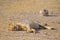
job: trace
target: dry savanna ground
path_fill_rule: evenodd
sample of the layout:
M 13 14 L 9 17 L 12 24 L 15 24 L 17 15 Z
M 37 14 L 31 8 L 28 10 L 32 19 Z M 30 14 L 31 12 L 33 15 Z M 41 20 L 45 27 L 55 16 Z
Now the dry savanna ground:
M 0 40 L 60 40 L 60 0 L 0 0 Z M 48 26 L 49 27 L 53 27 L 57 30 L 47 30 L 49 29 L 43 30 L 39 30 L 39 32 L 35 34 L 33 33 L 27 33 L 24 31 L 17 31 L 9 32 L 8 29 L 8 24 L 10 21 L 11 18 L 12 22 L 16 23 L 17 22 L 22 22 L 24 20 L 29 20 L 36 21 L 42 25 L 46 24 L 47 22 Z M 49 16 L 40 16 L 39 11 L 42 9 L 48 9 L 49 11 Z

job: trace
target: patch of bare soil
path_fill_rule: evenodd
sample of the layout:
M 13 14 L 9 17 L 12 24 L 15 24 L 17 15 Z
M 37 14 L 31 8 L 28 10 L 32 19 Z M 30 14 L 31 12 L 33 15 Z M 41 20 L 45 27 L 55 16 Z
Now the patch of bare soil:
M 27 1 L 23 0 L 18 1 L 20 0 L 7 0 L 3 1 L 5 0 L 0 0 L 0 40 L 60 40 L 60 0 L 34 0 L 36 1 L 32 0 L 34 1 L 30 0 L 25 0 Z M 12 22 L 16 23 L 17 22 L 22 22 L 24 20 L 30 20 L 40 23 L 42 25 L 47 24 L 49 28 L 50 27 L 53 27 L 57 30 L 47 30 L 49 29 L 43 30 L 39 30 L 38 33 L 34 34 L 35 33 L 28 33 L 25 31 L 14 31 L 12 32 L 8 31 L 8 25 L 10 21 L 11 18 Z M 49 16 L 40 16 L 39 12 L 42 8 L 43 9 L 46 8 L 49 10 Z M 53 14 L 50 12 L 53 11 Z

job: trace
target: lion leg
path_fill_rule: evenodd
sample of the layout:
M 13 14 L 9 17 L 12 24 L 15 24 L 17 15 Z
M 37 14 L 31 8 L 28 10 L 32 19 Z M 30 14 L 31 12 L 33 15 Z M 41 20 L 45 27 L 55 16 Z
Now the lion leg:
M 36 30 L 35 29 L 31 29 L 30 33 L 31 32 L 32 33 L 36 33 Z

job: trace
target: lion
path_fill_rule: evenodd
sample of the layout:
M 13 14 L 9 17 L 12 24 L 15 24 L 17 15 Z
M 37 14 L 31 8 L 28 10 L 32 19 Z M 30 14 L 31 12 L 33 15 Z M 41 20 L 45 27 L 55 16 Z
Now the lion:
M 53 29 L 53 28 L 45 26 L 43 26 L 35 22 L 30 21 L 32 22 L 28 21 L 29 22 L 22 22 L 24 23 L 18 22 L 16 24 L 12 23 L 9 24 L 9 30 L 12 31 L 25 31 L 29 33 L 36 33 L 37 30 L 40 29 L 38 30 L 43 29 Z
M 31 29 L 29 25 L 27 24 L 28 25 L 20 23 L 13 24 L 15 23 L 9 23 L 9 29 L 7 30 L 12 31 L 23 31 L 21 30 L 28 32 L 33 33 L 31 32 L 35 33 L 35 29 Z

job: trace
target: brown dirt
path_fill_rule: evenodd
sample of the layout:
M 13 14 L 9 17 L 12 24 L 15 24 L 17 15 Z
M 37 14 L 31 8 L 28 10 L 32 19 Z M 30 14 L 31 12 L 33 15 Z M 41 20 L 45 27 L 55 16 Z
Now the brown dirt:
M 60 40 L 60 0 L 0 0 L 0 40 Z M 39 33 L 33 34 L 35 33 L 27 33 L 24 31 L 19 31 L 9 32 L 8 29 L 8 24 L 10 20 L 10 18 L 13 22 L 17 23 L 15 22 L 20 22 L 24 20 L 31 20 L 39 22 L 42 26 L 43 25 L 47 23 L 49 26 L 49 27 L 53 27 L 57 30 L 39 30 Z M 39 14 L 39 10 L 43 9 L 46 8 L 49 10 L 49 14 L 50 16 L 49 16 L 43 17 L 45 16 L 41 17 Z M 52 13 L 53 10 L 53 14 Z M 51 14 L 52 14 L 52 15 L 51 15 Z

